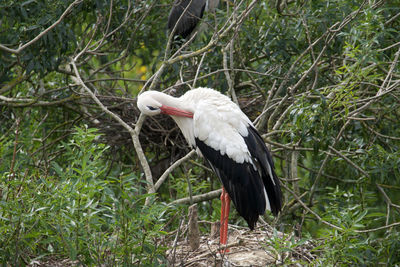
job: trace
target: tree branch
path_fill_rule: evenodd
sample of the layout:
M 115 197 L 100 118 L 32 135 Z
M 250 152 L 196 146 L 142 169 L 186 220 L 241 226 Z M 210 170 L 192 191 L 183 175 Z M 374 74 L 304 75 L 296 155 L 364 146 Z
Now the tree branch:
M 72 59 L 71 64 L 73 67 L 74 72 L 76 76 L 71 78 L 76 81 L 76 83 L 81 85 L 84 89 L 91 97 L 95 102 L 105 113 L 109 115 L 124 127 L 130 134 L 138 157 L 144 171 L 146 181 L 147 181 L 149 189 L 149 193 L 155 193 L 151 170 L 143 151 L 140 143 L 139 138 L 140 129 L 144 120 L 144 116 L 141 114 L 136 124 L 135 129 L 133 129 L 126 123 L 117 115 L 107 109 L 96 96 L 85 84 L 81 78 L 74 59 L 73 61 Z M 148 197 L 145 202 L 148 203 Z
M 218 197 L 221 195 L 222 189 L 218 189 L 204 194 L 193 196 L 192 201 L 193 199 L 193 203 L 199 203 L 197 202 L 207 201 Z M 186 198 L 179 199 L 171 202 L 170 204 L 172 205 L 185 204 L 189 204 L 191 203 L 191 199 L 190 197 L 186 197 Z
M 26 48 L 36 42 L 55 27 L 66 17 L 73 7 L 77 5 L 83 1 L 84 0 L 75 0 L 74 2 L 70 4 L 66 10 L 63 13 L 58 20 L 35 37 L 35 38 L 21 46 L 17 49 L 12 49 L 0 44 L 0 50 L 6 51 L 6 52 L 15 54 L 19 54 Z
M 154 190 L 157 191 L 158 191 L 159 188 L 166 179 L 171 172 L 182 163 L 188 159 L 193 155 L 195 154 L 195 150 L 191 150 L 190 152 L 183 157 L 173 163 L 159 178 L 154 186 Z

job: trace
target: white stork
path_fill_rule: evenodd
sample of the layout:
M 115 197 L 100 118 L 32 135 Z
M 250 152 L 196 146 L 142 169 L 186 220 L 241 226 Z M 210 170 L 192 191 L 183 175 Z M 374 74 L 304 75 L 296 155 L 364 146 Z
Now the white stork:
M 197 153 L 206 159 L 222 182 L 223 186 L 221 197 L 221 217 L 220 244 L 226 244 L 230 201 L 231 198 L 239 214 L 247 221 L 249 228 L 253 230 L 260 214 L 262 216 L 267 208 L 276 216 L 282 207 L 280 183 L 274 170 L 274 165 L 270 154 L 263 140 L 247 116 L 241 111 L 239 107 L 226 96 L 213 89 L 205 88 L 198 88 L 186 92 L 183 96 L 176 98 L 158 91 L 148 91 L 139 95 L 137 105 L 141 112 L 147 115 L 167 114 L 171 116 L 179 127 L 190 146 L 196 149 Z

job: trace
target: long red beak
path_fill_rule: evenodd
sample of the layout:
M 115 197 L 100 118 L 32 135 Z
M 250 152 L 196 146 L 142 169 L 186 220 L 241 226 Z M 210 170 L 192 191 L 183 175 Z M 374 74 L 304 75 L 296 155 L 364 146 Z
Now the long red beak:
M 193 113 L 191 112 L 186 111 L 176 108 L 164 105 L 163 105 L 159 108 L 161 109 L 161 113 L 176 116 L 180 116 L 184 117 L 193 118 Z

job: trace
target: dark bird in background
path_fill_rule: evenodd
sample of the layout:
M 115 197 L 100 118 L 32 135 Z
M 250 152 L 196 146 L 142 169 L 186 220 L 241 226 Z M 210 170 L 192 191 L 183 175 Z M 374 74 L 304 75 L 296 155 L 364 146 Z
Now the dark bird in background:
M 219 4 L 219 0 L 175 0 L 174 2 L 168 18 L 168 29 L 171 34 L 176 24 L 176 29 L 173 36 L 173 39 L 177 38 L 177 36 L 182 39 L 187 39 L 191 34 L 194 30 L 203 16 L 204 11 L 214 11 Z

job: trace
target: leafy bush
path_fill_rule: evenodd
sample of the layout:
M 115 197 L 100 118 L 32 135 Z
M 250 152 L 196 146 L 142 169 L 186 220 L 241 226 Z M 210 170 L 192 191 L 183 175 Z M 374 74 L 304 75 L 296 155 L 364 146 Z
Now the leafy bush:
M 111 169 L 102 157 L 108 146 L 96 142 L 99 136 L 95 129 L 77 127 L 68 142 L 59 145 L 56 149 L 65 150 L 63 157 L 53 162 L 47 176 L 38 169 L 28 173 L 27 164 L 16 162 L 13 173 L 5 172 L 1 175 L 2 196 L 0 214 L 0 249 L 1 261 L 21 266 L 49 255 L 76 260 L 86 265 L 116 264 L 129 265 L 158 265 L 164 262 L 163 253 L 165 248 L 160 242 L 165 221 L 164 214 L 168 211 L 168 207 L 155 201 L 152 195 L 142 194 L 144 187 L 135 172 L 119 168 Z M 143 205 L 148 196 L 151 200 L 148 206 Z M 3 155 L 8 153 L 4 150 Z

